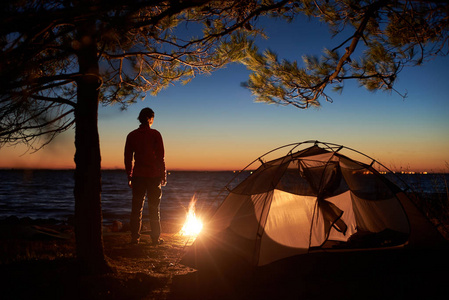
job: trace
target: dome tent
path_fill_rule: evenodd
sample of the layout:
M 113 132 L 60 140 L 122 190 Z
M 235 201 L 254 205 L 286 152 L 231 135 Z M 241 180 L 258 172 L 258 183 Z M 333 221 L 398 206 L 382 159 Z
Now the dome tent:
M 428 245 L 441 242 L 442 238 L 432 225 L 419 211 L 404 191 L 380 173 L 389 170 L 373 159 L 355 150 L 339 145 L 314 141 L 305 142 L 287 145 L 268 152 L 251 163 L 238 174 L 243 176 L 257 162 L 262 163 L 251 174 L 229 190 L 229 194 L 218 208 L 192 247 L 192 252 L 197 253 L 202 248 L 216 248 L 240 256 L 254 266 L 262 266 L 284 258 L 316 251 L 345 251 L 359 249 L 402 247 L 406 245 Z M 287 154 L 273 159 L 266 159 L 281 151 L 288 150 Z M 346 153 L 359 157 L 366 162 L 351 158 Z

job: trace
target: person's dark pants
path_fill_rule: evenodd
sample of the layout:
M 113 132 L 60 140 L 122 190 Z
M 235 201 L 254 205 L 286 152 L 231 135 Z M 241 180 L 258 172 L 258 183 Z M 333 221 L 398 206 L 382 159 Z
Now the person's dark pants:
M 132 208 L 130 222 L 131 235 L 133 240 L 139 240 L 142 223 L 142 214 L 146 195 L 148 199 L 149 215 L 151 230 L 151 237 L 153 241 L 157 241 L 159 239 L 161 230 L 160 221 L 160 200 L 162 195 L 161 186 L 161 178 L 133 177 L 132 180 Z

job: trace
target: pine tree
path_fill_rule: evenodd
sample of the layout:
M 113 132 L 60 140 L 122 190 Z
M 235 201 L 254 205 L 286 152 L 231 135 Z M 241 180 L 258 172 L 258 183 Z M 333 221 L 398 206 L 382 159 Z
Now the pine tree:
M 293 105 L 300 108 L 318 107 L 322 99 L 332 103 L 332 99 L 325 90 L 329 85 L 335 91 L 342 91 L 346 80 L 356 80 L 369 91 L 394 91 L 404 97 L 394 86 L 399 73 L 406 67 L 416 66 L 438 55 L 447 55 L 449 48 L 449 4 L 445 1 L 408 0 L 404 1 L 394 0 L 382 0 L 354 1 L 350 0 L 295 1 L 288 11 L 274 11 L 274 15 L 290 20 L 302 15 L 317 18 L 328 25 L 333 35 L 341 35 L 352 31 L 353 35 L 346 37 L 345 41 L 331 50 L 325 49 L 321 57 L 304 54 L 302 63 L 295 61 L 291 62 L 279 59 L 276 54 L 268 50 L 261 53 L 256 47 L 252 48 L 244 62 L 253 73 L 244 85 L 256 96 L 256 101 L 286 105 Z
M 7 0 L 0 3 L 0 50 L 0 144 L 25 143 L 36 150 L 51 141 L 55 135 L 75 126 L 75 229 L 77 258 L 84 270 L 91 272 L 106 272 L 109 268 L 104 256 L 102 236 L 101 194 L 101 157 L 97 124 L 99 104 L 117 104 L 125 107 L 148 93 L 155 94 L 176 81 L 186 83 L 197 75 L 211 72 L 222 67 L 228 63 L 242 58 L 248 43 L 246 38 L 251 32 L 244 28 L 254 10 L 253 1 L 210 1 L 70 0 Z

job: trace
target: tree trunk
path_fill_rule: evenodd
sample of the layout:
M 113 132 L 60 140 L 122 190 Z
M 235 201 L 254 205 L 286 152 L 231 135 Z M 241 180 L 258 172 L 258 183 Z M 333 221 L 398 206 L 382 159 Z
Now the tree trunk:
M 75 198 L 75 221 L 76 255 L 82 271 L 93 273 L 103 273 L 109 270 L 104 254 L 102 234 L 101 189 L 101 160 L 98 129 L 98 112 L 100 79 L 99 74 L 99 65 L 97 55 L 97 45 L 94 35 L 96 25 L 92 22 L 84 24 L 79 28 L 79 43 L 78 56 L 80 77 L 78 81 L 77 102 L 75 113 L 76 128 L 75 133 L 75 162 L 76 166 L 74 194 Z

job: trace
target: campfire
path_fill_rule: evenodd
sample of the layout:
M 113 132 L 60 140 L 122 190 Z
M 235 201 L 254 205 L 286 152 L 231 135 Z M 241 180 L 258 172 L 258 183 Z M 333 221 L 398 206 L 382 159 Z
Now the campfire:
M 186 216 L 186 220 L 180 232 L 179 233 L 184 236 L 196 237 L 201 231 L 203 227 L 203 225 L 200 219 L 196 217 L 195 210 L 195 205 L 197 200 L 195 196 L 193 196 L 189 204 L 189 208 Z

